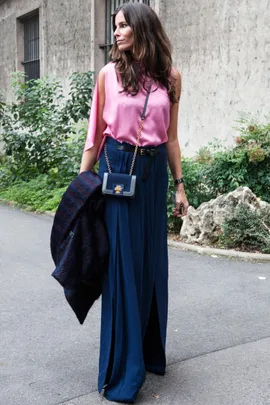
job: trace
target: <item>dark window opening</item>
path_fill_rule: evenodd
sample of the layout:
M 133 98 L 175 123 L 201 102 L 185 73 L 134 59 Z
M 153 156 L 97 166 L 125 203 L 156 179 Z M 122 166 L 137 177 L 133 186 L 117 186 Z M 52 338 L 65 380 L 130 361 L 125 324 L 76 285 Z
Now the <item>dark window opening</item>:
M 22 63 L 25 70 L 26 80 L 36 79 L 40 77 L 40 69 L 39 46 L 39 17 L 40 16 L 36 15 L 29 18 L 22 20 L 24 27 L 24 60 Z

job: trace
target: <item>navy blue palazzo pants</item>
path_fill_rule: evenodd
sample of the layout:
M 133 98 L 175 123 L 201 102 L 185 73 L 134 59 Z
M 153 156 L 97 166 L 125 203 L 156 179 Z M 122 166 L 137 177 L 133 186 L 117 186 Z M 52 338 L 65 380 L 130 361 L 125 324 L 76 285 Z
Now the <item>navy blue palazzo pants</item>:
M 166 199 L 168 183 L 166 145 L 162 144 L 158 148 L 158 152 L 154 157 L 137 155 L 133 174 L 137 175 L 136 191 L 135 198 L 107 197 L 105 217 L 109 234 L 110 246 L 109 268 L 103 282 L 100 351 L 98 387 L 100 393 L 104 388 L 104 396 L 111 401 L 133 402 L 145 379 L 146 371 L 163 375 L 166 367 L 165 351 L 168 304 L 168 264 L 167 241 L 167 210 Z M 130 169 L 133 156 L 133 152 L 120 151 L 116 148 L 119 143 L 110 137 L 106 142 L 109 159 L 113 172 L 128 173 Z M 103 149 L 100 158 L 99 173 L 101 177 L 108 171 Z M 148 167 L 149 171 L 147 178 L 143 179 Z M 149 168 L 149 158 L 151 163 Z

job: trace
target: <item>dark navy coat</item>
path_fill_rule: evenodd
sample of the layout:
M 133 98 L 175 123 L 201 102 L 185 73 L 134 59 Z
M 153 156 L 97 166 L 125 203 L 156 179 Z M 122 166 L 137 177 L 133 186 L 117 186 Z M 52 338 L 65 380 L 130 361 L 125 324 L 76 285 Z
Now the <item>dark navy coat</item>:
M 63 196 L 55 215 L 54 221 L 51 234 L 51 254 L 56 267 L 52 275 L 64 288 L 65 297 L 76 315 L 80 323 L 83 323 L 89 310 L 95 301 L 101 294 L 103 276 L 108 267 L 109 249 L 109 243 L 107 231 L 104 219 L 105 200 L 101 193 L 102 180 L 97 174 L 88 171 L 80 174 L 74 179 L 67 189 Z

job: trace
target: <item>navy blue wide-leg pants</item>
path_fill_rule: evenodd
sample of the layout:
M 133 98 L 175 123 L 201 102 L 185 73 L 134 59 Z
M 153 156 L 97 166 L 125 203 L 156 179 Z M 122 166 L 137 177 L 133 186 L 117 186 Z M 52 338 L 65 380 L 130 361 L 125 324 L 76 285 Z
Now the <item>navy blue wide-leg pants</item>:
M 165 349 L 166 337 L 168 302 L 168 264 L 167 241 L 167 208 L 166 199 L 168 183 L 166 145 L 162 144 L 158 148 L 158 153 L 154 157 L 137 155 L 134 171 L 137 177 L 135 198 L 108 197 L 106 204 L 106 222 L 109 234 L 110 246 L 110 256 L 108 273 L 104 277 L 102 296 L 101 337 L 98 387 L 100 393 L 104 387 L 104 394 L 107 399 L 112 401 L 133 402 L 145 379 L 146 371 L 163 375 L 166 367 Z M 118 142 L 111 138 L 106 138 L 107 149 L 112 171 L 120 173 L 129 173 L 133 156 L 133 152 L 117 150 Z M 108 171 L 103 149 L 100 158 L 99 173 L 101 177 Z M 152 159 L 146 180 L 142 180 L 150 158 Z

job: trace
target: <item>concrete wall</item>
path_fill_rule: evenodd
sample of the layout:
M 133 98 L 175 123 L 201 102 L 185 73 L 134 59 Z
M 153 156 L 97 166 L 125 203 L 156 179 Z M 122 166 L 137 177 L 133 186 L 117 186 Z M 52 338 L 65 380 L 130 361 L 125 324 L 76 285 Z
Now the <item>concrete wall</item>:
M 270 12 L 270 2 L 266 0 L 209 0 L 205 1 L 193 0 L 172 0 L 164 2 L 161 17 L 174 48 L 173 56 L 175 64 L 182 74 L 183 86 L 179 120 L 179 137 L 185 155 L 193 154 L 201 147 L 214 138 L 218 138 L 232 142 L 235 132 L 232 128 L 239 117 L 239 112 L 247 112 L 262 117 L 269 112 L 270 98 L 270 87 L 269 64 L 269 48 L 270 34 L 269 30 Z
M 21 63 L 24 59 L 23 48 L 23 26 L 19 19 L 20 18 L 37 9 L 42 10 L 42 0 L 25 0 L 22 2 L 18 0 L 5 0 L 0 5 L 0 49 L 1 53 L 0 64 L 0 89 L 4 91 L 5 95 L 9 97 L 11 96 L 10 81 L 10 74 L 17 70 L 23 70 L 23 67 Z M 42 24 L 40 29 L 41 41 L 41 72 L 43 69 L 43 59 L 42 55 L 43 51 L 42 42 L 43 44 L 42 37 L 43 31 Z
M 54 0 L 45 0 L 44 6 L 45 48 L 46 71 L 50 74 L 54 74 L 58 76 L 69 74 L 77 70 L 82 71 L 89 70 L 91 62 L 91 2 L 82 0 L 73 1 L 63 1 L 59 2 Z
M 5 91 L 7 90 L 7 86 L 9 79 L 9 75 L 11 72 L 16 70 L 16 20 L 11 21 L 10 18 L 1 19 L 0 26 L 0 41 L 1 45 L 0 72 L 0 89 Z
M 39 8 L 40 24 L 40 58 L 41 76 L 48 75 L 55 75 L 61 78 L 65 85 L 67 78 L 73 71 L 87 71 L 95 68 L 94 62 L 93 30 L 90 29 L 95 26 L 93 13 L 94 7 L 94 1 L 89 1 L 79 0 L 75 1 L 35 0 L 8 0 L 0 5 L 0 36 L 1 40 L 0 45 L 1 52 L 0 65 L 0 88 L 4 90 L 6 94 L 10 97 L 9 76 L 12 71 L 18 70 L 22 70 L 21 60 L 23 62 L 23 43 L 22 38 L 23 34 L 22 25 L 19 21 L 19 18 L 35 9 Z

